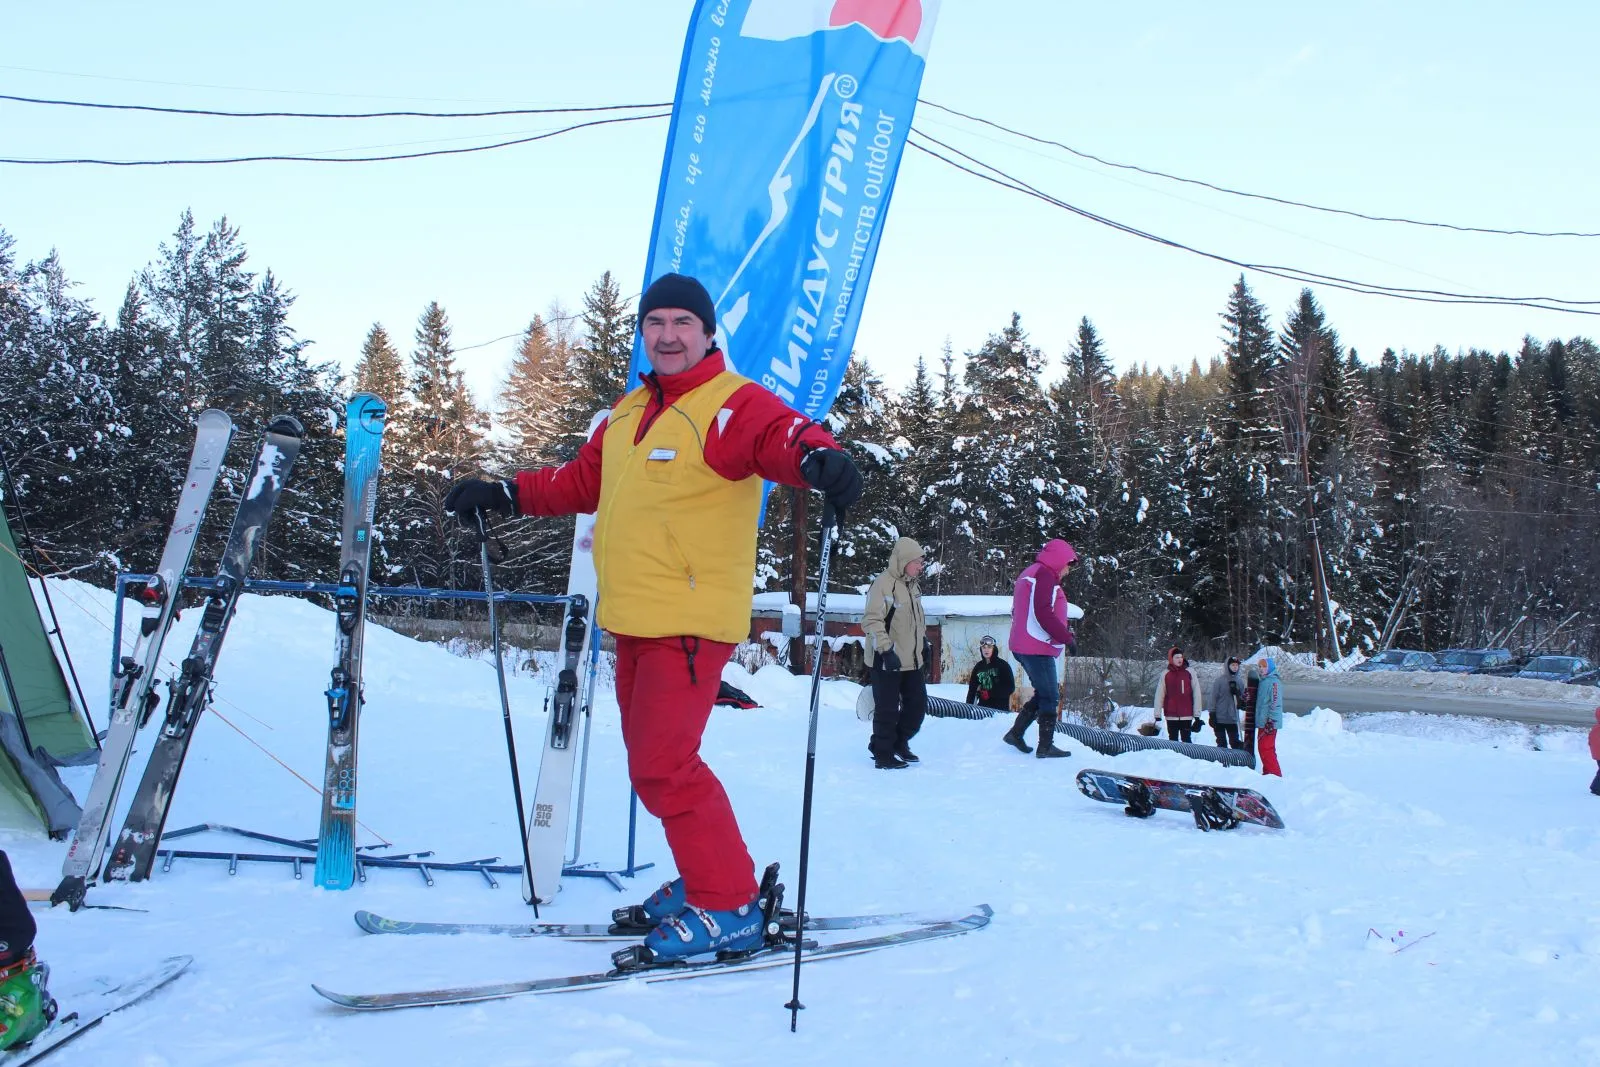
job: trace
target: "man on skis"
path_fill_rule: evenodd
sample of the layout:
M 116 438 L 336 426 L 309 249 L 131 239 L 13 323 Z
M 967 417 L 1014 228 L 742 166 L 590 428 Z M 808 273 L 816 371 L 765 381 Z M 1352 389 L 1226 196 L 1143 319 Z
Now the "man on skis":
M 631 782 L 648 811 L 660 818 L 680 876 L 648 899 L 641 910 L 657 927 L 644 939 L 650 960 L 669 961 L 712 951 L 743 951 L 761 946 L 763 933 L 753 864 L 721 782 L 699 756 L 700 741 L 719 687 L 722 668 L 749 629 L 762 479 L 823 492 L 830 513 L 852 507 L 861 494 L 861 475 L 830 434 L 759 385 L 729 371 L 715 341 L 715 306 L 699 280 L 668 273 L 655 280 L 640 297 L 639 326 L 652 370 L 614 406 L 573 460 L 563 465 L 519 472 L 509 481 L 466 480 L 454 487 L 444 504 L 471 526 L 480 510 L 541 517 L 595 512 L 594 558 L 598 581 L 598 624 L 616 639 L 616 687 Z

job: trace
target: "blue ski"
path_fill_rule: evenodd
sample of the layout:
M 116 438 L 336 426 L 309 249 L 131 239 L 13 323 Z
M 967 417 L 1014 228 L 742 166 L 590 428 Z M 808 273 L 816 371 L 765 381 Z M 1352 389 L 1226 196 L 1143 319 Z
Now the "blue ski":
M 373 519 L 376 505 L 382 437 L 387 410 L 383 400 L 371 394 L 357 393 L 347 404 L 345 482 L 341 562 L 336 608 L 335 663 L 326 695 L 329 726 L 322 809 L 314 878 L 323 888 L 343 890 L 353 886 L 356 875 L 356 805 L 358 722 L 362 703 L 362 654 Z

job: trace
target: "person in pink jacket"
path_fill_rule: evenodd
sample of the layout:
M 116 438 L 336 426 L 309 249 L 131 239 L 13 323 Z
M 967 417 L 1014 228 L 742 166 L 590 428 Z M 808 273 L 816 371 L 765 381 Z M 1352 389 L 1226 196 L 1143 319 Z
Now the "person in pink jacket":
M 1060 698 L 1057 662 L 1064 649 L 1074 649 L 1076 643 L 1068 618 L 1068 604 L 1062 584 L 1077 556 L 1071 544 L 1056 538 L 1042 547 L 1035 560 L 1017 579 L 1014 590 L 1009 649 L 1023 667 L 1034 687 L 1034 693 L 1002 740 L 1024 753 L 1032 751 L 1022 737 L 1025 730 L 1036 718 L 1039 726 L 1039 739 L 1036 756 L 1040 758 L 1063 757 L 1071 754 L 1052 744 Z
M 1600 795 L 1600 708 L 1597 708 L 1595 713 L 1596 717 L 1596 724 L 1589 733 L 1589 745 L 1591 756 L 1597 761 L 1597 773 L 1590 787 L 1591 794 Z

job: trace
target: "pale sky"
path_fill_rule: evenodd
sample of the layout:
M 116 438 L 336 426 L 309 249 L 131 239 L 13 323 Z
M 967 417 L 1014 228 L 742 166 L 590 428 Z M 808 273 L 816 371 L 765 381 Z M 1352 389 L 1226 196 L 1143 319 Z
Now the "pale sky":
M 1092 4 L 1039 0 L 943 0 L 922 97 L 1108 158 L 1261 193 L 1371 213 L 1498 228 L 1600 232 L 1596 119 L 1600 80 L 1587 52 L 1600 35 L 1600 7 L 1590 3 L 1346 3 L 1321 7 L 1264 2 Z M 375 164 L 270 164 L 126 169 L 0 165 L 0 222 L 30 259 L 57 248 L 80 293 L 113 316 L 127 283 L 190 207 L 203 227 L 221 214 L 240 227 L 255 270 L 271 268 L 298 298 L 290 321 L 320 357 L 351 366 L 370 323 L 381 320 L 405 352 L 426 302 L 444 304 L 461 348 L 517 332 L 555 299 L 575 309 L 585 289 L 607 268 L 634 294 L 640 285 L 667 126 L 664 120 L 576 132 L 547 142 L 460 157 Z M 671 100 L 690 0 L 590 0 L 586 3 L 281 3 L 267 7 L 184 2 L 136 5 L 100 1 L 0 9 L 0 94 L 237 110 L 343 111 L 614 104 Z M 967 176 L 913 150 L 901 170 L 855 348 L 900 386 L 920 353 L 933 362 L 946 338 L 969 351 L 1016 312 L 1051 357 L 1066 351 L 1081 315 L 1095 321 L 1116 363 L 1184 367 L 1219 353 L 1220 312 L 1238 269 L 1142 241 Z M 1282 264 L 1397 286 L 1600 300 L 1599 239 L 1488 236 L 1372 223 L 1246 200 L 1105 167 L 974 128 L 923 107 L 917 126 L 1063 199 L 1115 220 L 1242 261 Z M 184 118 L 0 103 L 0 157 L 164 158 L 405 146 L 402 151 L 503 139 L 567 124 L 538 118 L 313 122 Z M 1335 329 L 1370 362 L 1386 347 L 1514 350 L 1525 333 L 1546 337 L 1600 334 L 1600 319 L 1540 310 L 1437 306 L 1316 289 Z M 513 339 L 465 350 L 459 359 L 481 400 L 489 399 L 511 358 Z M 1277 326 L 1300 285 L 1250 274 Z

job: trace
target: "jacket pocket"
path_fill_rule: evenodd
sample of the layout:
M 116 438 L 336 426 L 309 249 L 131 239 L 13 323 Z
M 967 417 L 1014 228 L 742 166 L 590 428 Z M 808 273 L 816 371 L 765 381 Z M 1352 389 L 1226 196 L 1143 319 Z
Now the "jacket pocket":
M 695 569 L 670 526 L 664 523 L 662 527 L 669 551 L 684 575 L 691 591 L 696 585 Z

